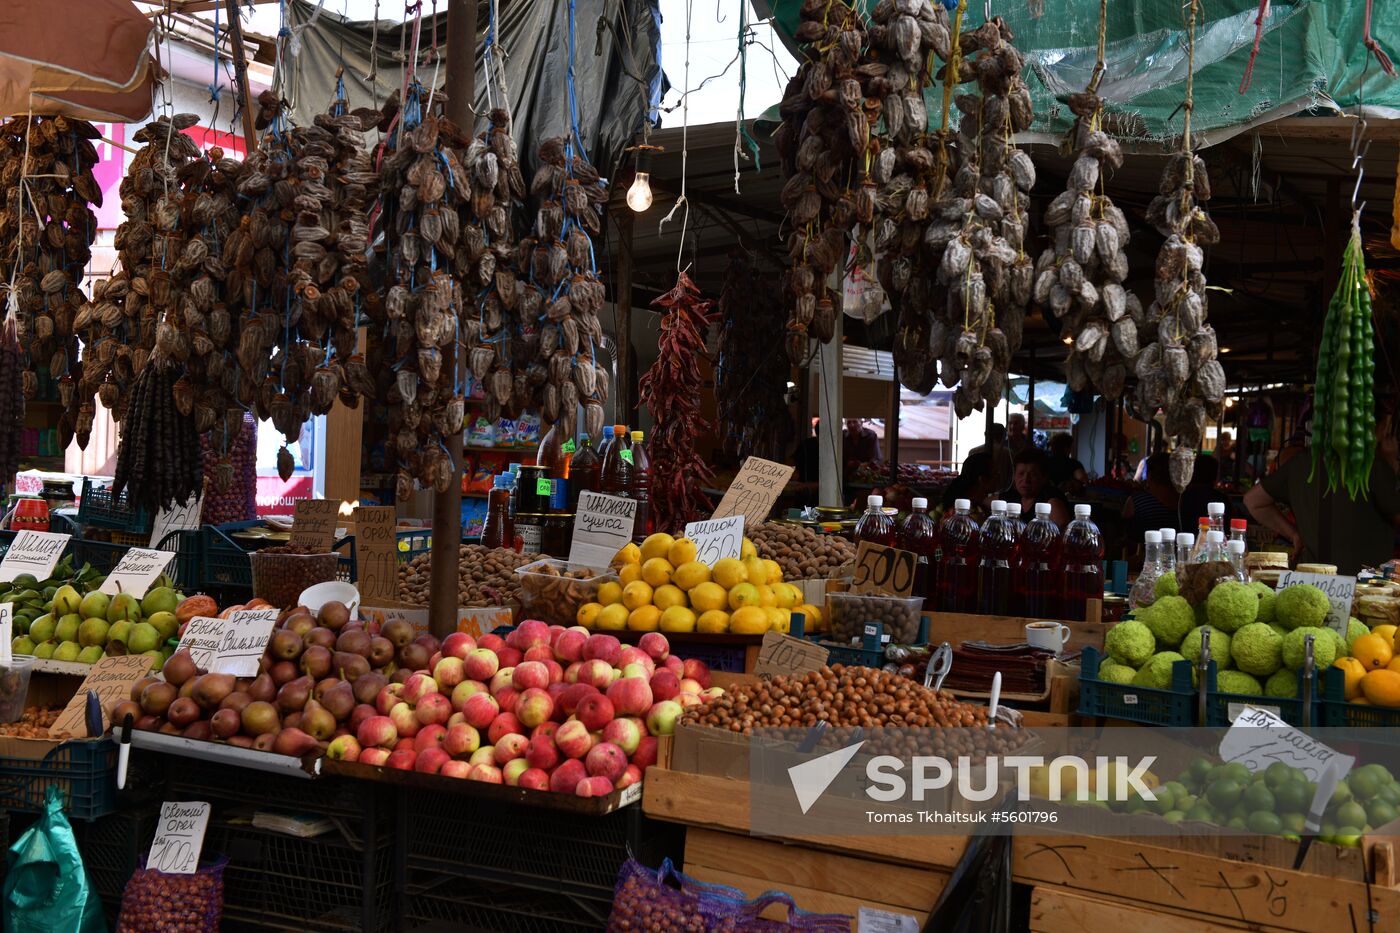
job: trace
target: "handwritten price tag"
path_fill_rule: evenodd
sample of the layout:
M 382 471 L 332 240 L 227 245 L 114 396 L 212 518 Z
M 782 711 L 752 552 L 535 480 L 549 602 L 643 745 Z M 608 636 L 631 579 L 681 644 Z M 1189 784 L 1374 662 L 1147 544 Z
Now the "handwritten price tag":
M 819 670 L 826 665 L 829 652 L 817 644 L 781 633 L 772 631 L 765 633 L 753 673 L 763 678 L 781 674 L 796 674 Z
M 13 662 L 12 646 L 13 630 L 13 607 L 11 603 L 0 604 L 0 668 L 9 668 Z
M 715 520 L 733 515 L 744 515 L 748 524 L 752 526 L 765 521 L 774 504 L 794 472 L 795 468 L 755 457 L 747 457 L 711 517 Z
M 917 555 L 910 551 L 893 548 L 862 541 L 857 550 L 854 576 L 851 593 L 877 593 L 909 598 L 913 591 L 917 566 Z
M 101 593 L 112 595 L 125 593 L 141 599 L 176 555 L 171 552 L 131 547 L 122 557 L 99 589 Z
M 1286 723 L 1269 711 L 1255 707 L 1245 707 L 1220 742 L 1219 755 L 1226 763 L 1241 762 L 1252 772 L 1261 772 L 1276 761 L 1299 769 L 1312 781 L 1317 781 L 1330 763 L 1342 764 L 1340 776 L 1344 776 L 1354 763 L 1354 758 L 1344 755 Z
M 315 499 L 297 500 L 290 540 L 290 544 L 295 547 L 312 548 L 320 552 L 329 551 L 333 542 L 339 515 L 339 504 L 333 500 Z
M 196 616 L 190 620 L 177 648 L 188 650 L 196 667 L 212 673 L 226 673 L 241 677 L 251 677 L 258 673 L 260 660 L 275 625 L 278 613 L 276 609 L 238 610 L 227 619 Z
M 149 852 L 147 868 L 170 874 L 192 874 L 197 871 L 210 811 L 210 803 L 197 801 L 182 801 L 163 803 L 158 827 Z
M 108 711 L 113 704 L 129 695 L 132 685 L 150 673 L 150 659 L 142 655 L 108 656 L 95 662 L 83 681 L 51 728 L 52 733 L 67 732 L 76 736 L 87 735 L 85 710 L 88 692 L 95 692 L 98 697 L 104 728 L 109 724 Z
M 1357 581 L 1355 576 L 1328 575 L 1284 570 L 1280 575 L 1276 585 L 1276 591 L 1283 591 L 1287 586 L 1305 584 L 1315 586 L 1328 596 L 1329 610 L 1325 622 L 1327 626 L 1342 635 L 1346 635 Z
M 392 506 L 356 508 L 354 512 L 356 545 L 357 585 L 363 599 L 396 599 L 398 586 L 398 557 L 396 529 L 397 525 L 396 512 Z
M 71 535 L 25 530 L 18 533 L 0 563 L 0 582 L 10 582 L 22 574 L 29 574 L 40 580 L 48 579 L 54 568 L 60 560 Z
M 154 521 L 150 544 L 158 547 L 168 535 L 174 532 L 193 530 L 200 527 L 202 511 L 202 494 L 185 505 L 173 504 L 159 511 Z
M 736 515 L 716 520 L 692 522 L 686 525 L 684 535 L 696 545 L 697 560 L 711 566 L 723 558 L 739 558 L 741 554 L 745 519 L 745 515 Z
M 600 569 L 608 567 L 619 549 L 631 541 L 638 503 L 633 499 L 608 495 L 584 490 L 580 495 L 569 555 L 569 562 Z

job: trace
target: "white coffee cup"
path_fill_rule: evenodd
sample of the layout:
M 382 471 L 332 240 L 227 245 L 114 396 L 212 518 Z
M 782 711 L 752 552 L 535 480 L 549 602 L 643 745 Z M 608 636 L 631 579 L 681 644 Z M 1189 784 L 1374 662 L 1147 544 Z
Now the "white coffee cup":
M 1070 638 L 1071 634 L 1069 627 L 1061 623 L 1050 621 L 1037 621 L 1026 624 L 1025 629 L 1027 643 L 1033 647 L 1054 652 L 1058 654 Z

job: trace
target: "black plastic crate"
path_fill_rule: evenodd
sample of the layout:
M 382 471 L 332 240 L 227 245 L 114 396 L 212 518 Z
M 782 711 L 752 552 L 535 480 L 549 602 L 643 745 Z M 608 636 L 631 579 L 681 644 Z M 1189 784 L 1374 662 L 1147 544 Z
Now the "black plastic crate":
M 154 835 L 159 813 L 159 805 L 148 805 L 119 811 L 90 822 L 74 824 L 74 829 L 84 864 L 98 896 L 106 903 L 119 904 L 127 883 L 135 871 L 140 868 Z
M 115 781 L 117 750 L 115 743 L 107 740 L 72 740 L 57 745 L 42 758 L 0 757 L 0 808 L 17 811 L 42 812 L 48 787 L 57 786 L 64 791 L 66 813 L 70 819 L 93 820 L 116 810 L 117 795 Z
M 383 789 L 373 782 L 337 777 L 324 777 L 314 780 L 249 771 L 245 769 L 178 756 L 160 755 L 166 760 L 168 771 L 166 799 L 210 799 L 284 811 L 313 813 L 351 824 L 348 829 L 352 836 L 359 831 L 355 827 L 366 814 L 379 810 L 379 798 Z
M 485 886 L 464 886 L 457 876 L 418 872 L 410 881 L 403 908 L 403 929 L 487 931 L 494 933 L 548 933 L 574 931 L 597 931 L 605 928 L 611 904 L 517 889 L 495 889 Z

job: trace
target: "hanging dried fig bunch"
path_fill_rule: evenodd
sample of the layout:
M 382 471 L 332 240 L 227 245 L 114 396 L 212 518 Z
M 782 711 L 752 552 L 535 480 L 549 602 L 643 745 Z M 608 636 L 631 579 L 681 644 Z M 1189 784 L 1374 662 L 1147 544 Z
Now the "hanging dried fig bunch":
M 19 468 L 22 453 L 21 444 L 26 408 L 23 386 L 24 358 L 23 350 L 18 340 L 17 320 L 7 316 L 0 326 L 0 477 L 11 478 Z
M 1062 331 L 1075 340 L 1067 363 L 1069 387 L 1079 392 L 1092 386 L 1108 399 L 1122 398 L 1127 377 L 1139 348 L 1139 335 L 1145 319 L 1140 301 L 1123 286 L 1128 274 L 1127 246 L 1130 232 L 1124 215 L 1104 192 L 1107 173 L 1122 166 L 1121 146 L 1100 128 L 1103 100 L 1091 90 L 1070 96 L 1069 106 L 1078 116 L 1070 137 L 1077 155 L 1069 175 L 1067 189 L 1051 202 L 1044 218 L 1053 238 L 1036 263 L 1033 299 L 1060 319 Z
M 131 504 L 154 512 L 172 503 L 185 504 L 200 494 L 203 480 L 199 436 L 194 417 L 177 410 L 174 387 L 181 374 L 180 366 L 157 352 L 150 365 L 144 368 L 134 382 L 123 419 L 113 483 L 113 497 L 126 490 Z
M 597 276 L 591 238 L 601 231 L 600 207 L 607 197 L 607 185 L 590 163 L 574 152 L 568 137 L 545 140 L 537 150 L 541 164 L 531 184 L 531 195 L 540 200 L 532 235 L 519 241 L 517 274 L 532 283 L 522 294 L 520 316 L 525 328 L 524 343 L 531 360 L 520 388 L 537 394 L 542 425 L 559 425 L 564 437 L 572 437 L 577 405 L 584 405 L 585 431 L 596 438 L 603 428 L 605 405 L 610 393 L 609 377 L 597 355 L 597 347 L 603 333 L 599 317 L 606 293 Z
M 792 448 L 793 422 L 785 400 L 790 363 L 784 352 L 782 294 L 773 284 L 774 276 L 742 247 L 731 252 L 719 300 L 721 326 L 715 377 L 715 388 L 720 434 L 725 450 L 742 458 L 752 455 L 781 461 Z
M 873 224 L 877 195 L 866 157 L 871 145 L 872 131 L 881 116 L 881 98 L 869 92 L 890 91 L 889 82 L 879 75 L 859 72 L 867 43 L 866 26 L 859 11 L 841 0 L 804 2 L 796 35 L 807 57 L 788 84 L 779 110 L 783 123 L 774 136 L 786 181 L 780 197 L 791 224 L 788 246 L 791 265 L 784 282 L 791 305 L 787 326 L 787 349 L 790 360 L 806 358 L 808 336 L 824 343 L 833 339 L 840 294 L 829 289 L 828 279 L 848 258 L 848 236 L 858 223 Z M 906 120 L 926 122 L 920 98 L 917 114 L 906 115 Z
M 1024 249 L 1029 195 L 1036 174 L 1029 155 L 1014 145 L 1013 134 L 1029 128 L 1033 116 L 1029 92 L 1020 77 L 1025 60 L 1012 44 L 1013 35 L 1000 17 L 959 38 L 959 54 L 949 66 L 959 81 L 976 78 L 979 93 L 958 94 L 953 101 L 962 115 L 957 133 L 956 170 L 944 196 L 936 204 L 923 242 L 938 260 L 937 281 L 948 288 L 941 312 L 946 329 L 939 376 L 949 388 L 956 386 L 954 406 L 959 418 L 1001 399 L 1012 352 L 1019 348 L 1026 306 L 1031 292 L 1033 266 Z

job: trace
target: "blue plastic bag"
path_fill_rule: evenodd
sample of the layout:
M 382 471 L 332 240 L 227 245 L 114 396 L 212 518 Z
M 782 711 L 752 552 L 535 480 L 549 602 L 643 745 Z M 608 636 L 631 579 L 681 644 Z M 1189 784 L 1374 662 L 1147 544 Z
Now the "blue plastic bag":
M 106 933 L 107 928 L 100 901 L 88 877 L 72 829 L 63 812 L 64 794 L 58 787 L 47 790 L 45 811 L 38 821 L 11 846 L 7 854 L 8 868 L 4 883 L 4 933 Z

